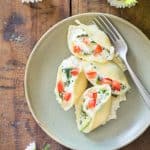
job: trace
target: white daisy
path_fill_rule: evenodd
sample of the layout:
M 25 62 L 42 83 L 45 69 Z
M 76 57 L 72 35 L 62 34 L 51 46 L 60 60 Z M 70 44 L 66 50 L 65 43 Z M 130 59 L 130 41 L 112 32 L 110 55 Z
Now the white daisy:
M 36 150 L 36 146 L 35 142 L 33 142 L 29 144 L 25 149 L 26 150 Z
M 108 1 L 112 7 L 113 6 L 114 6 L 118 8 L 122 8 L 129 7 L 129 8 L 133 6 L 137 3 L 137 0 L 108 0 Z
M 43 0 L 22 0 L 22 3 L 26 3 L 24 2 L 28 3 L 31 2 L 32 3 L 37 2 L 41 2 Z

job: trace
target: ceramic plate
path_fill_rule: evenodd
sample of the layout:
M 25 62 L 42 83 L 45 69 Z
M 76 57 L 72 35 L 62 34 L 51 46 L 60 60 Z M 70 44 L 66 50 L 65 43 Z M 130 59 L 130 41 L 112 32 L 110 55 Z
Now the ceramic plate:
M 57 68 L 63 59 L 69 56 L 70 53 L 67 47 L 67 34 L 68 26 L 75 23 L 74 21 L 77 19 L 84 23 L 90 23 L 95 16 L 100 15 L 100 13 L 86 13 L 70 17 L 58 23 L 48 30 L 42 37 L 36 45 L 33 50 L 31 54 L 27 63 L 26 71 L 25 76 L 25 92 L 27 101 L 32 114 L 39 125 L 46 133 L 58 142 L 70 148 L 74 149 L 89 150 L 112 149 L 116 149 L 121 147 L 129 143 L 135 139 L 140 135 L 146 130 L 150 124 L 150 112 L 144 103 L 142 99 L 129 76 L 127 75 L 130 84 L 132 88 L 130 92 L 128 92 L 127 97 L 127 101 L 121 103 L 121 107 L 118 111 L 118 119 L 110 121 L 104 126 L 98 128 L 92 132 L 88 134 L 83 134 L 78 131 L 75 119 L 74 109 L 67 112 L 63 111 L 58 104 L 55 99 L 54 90 L 56 78 Z M 138 29 L 134 26 L 128 22 L 118 17 L 108 14 L 104 14 L 109 17 L 116 26 L 121 33 L 125 39 L 128 45 L 129 49 L 128 56 L 128 60 L 131 66 L 146 88 L 150 91 L 150 75 L 149 71 L 150 61 L 150 42 L 148 38 Z

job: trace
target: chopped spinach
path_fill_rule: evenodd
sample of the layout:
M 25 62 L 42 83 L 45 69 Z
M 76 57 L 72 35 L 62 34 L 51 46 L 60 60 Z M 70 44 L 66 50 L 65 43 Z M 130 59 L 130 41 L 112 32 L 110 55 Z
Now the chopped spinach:
M 101 90 L 97 92 L 100 94 L 103 92 Z
M 84 112 L 83 108 L 81 105 L 81 110 L 79 122 L 81 132 L 82 131 L 88 126 L 91 120 L 91 118 L 85 113 L 87 112 Z
M 70 71 L 73 69 L 71 68 L 66 68 L 62 70 L 65 72 L 67 79 L 71 78 L 70 77 Z
M 96 82 L 98 84 L 100 84 L 100 82 L 98 82 L 102 80 L 102 77 L 98 76 Z
M 102 89 L 102 91 L 101 89 L 102 93 L 104 93 L 108 90 Z
M 119 96 L 113 93 L 111 95 L 114 97 L 116 97 Z
M 103 94 L 107 91 L 106 90 L 102 90 L 102 89 L 98 91 L 99 94 Z
M 105 94 L 107 97 L 109 94 L 108 90 Z
M 68 80 L 65 82 L 65 86 L 69 86 L 70 82 L 70 80 Z
M 59 93 L 59 97 L 62 98 L 63 97 L 63 93 Z
M 127 87 L 125 85 L 121 83 L 121 89 L 123 90 Z
M 96 69 L 96 66 L 94 66 L 94 69 Z
M 70 73 L 72 69 L 73 68 L 64 68 L 66 69 L 62 69 L 62 70 L 65 74 L 67 78 L 67 80 L 64 84 L 66 85 L 64 86 L 69 86 L 72 81 L 73 83 L 73 80 L 70 80 L 71 74 Z
M 91 41 L 91 43 L 96 44 L 96 42 L 95 41 Z
M 107 51 L 110 55 L 110 52 L 107 48 L 103 48 L 103 50 Z
M 83 52 L 83 55 L 90 55 L 90 53 Z
M 87 119 L 89 117 L 83 109 L 83 107 L 81 107 L 81 110 L 80 119 Z
M 88 37 L 88 34 L 80 34 L 82 35 L 78 35 L 77 38 L 84 37 Z

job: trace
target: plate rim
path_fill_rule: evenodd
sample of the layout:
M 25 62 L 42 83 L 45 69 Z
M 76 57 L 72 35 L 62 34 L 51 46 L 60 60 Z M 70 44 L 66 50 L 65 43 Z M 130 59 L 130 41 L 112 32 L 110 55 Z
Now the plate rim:
M 130 26 L 140 34 L 146 40 L 150 43 L 150 41 L 148 37 L 137 27 L 128 21 L 123 18 L 122 18 L 118 16 L 107 13 L 93 12 L 90 12 L 86 13 L 82 13 L 71 16 L 68 17 L 60 21 L 59 21 L 47 30 L 40 38 L 36 43 L 31 52 L 28 58 L 25 69 L 24 82 L 24 86 L 25 98 L 27 102 L 28 107 L 33 117 L 36 122 L 45 133 L 51 138 L 62 145 L 68 148 L 74 149 L 74 147 L 69 144 L 65 144 L 57 137 L 53 135 L 47 130 L 47 126 L 40 121 L 38 119 L 30 101 L 28 90 L 28 84 L 27 82 L 29 69 L 31 60 L 35 53 L 39 45 L 49 33 L 50 32 L 58 26 L 62 24 L 68 20 L 71 19 L 81 16 L 101 15 L 103 15 L 107 16 L 111 18 L 114 18 Z M 117 146 L 113 149 L 119 149 L 131 143 L 138 138 L 147 130 L 150 125 L 150 120 L 133 138 L 131 138 L 123 143 L 121 143 L 117 148 Z

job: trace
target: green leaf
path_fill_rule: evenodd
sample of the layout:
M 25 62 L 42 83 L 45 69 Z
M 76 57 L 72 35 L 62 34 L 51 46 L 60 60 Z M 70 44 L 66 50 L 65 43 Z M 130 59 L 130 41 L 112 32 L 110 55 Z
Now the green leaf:
M 64 69 L 63 69 L 66 75 L 67 79 L 71 78 L 70 77 L 70 70 L 71 72 L 72 68 L 66 68 Z

